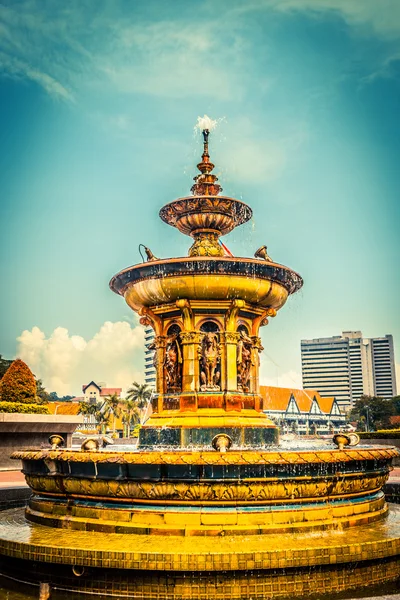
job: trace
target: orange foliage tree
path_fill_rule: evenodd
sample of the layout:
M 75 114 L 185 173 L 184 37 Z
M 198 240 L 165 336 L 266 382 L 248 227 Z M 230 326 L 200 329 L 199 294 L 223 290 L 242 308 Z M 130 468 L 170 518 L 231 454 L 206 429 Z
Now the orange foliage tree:
M 0 397 L 2 402 L 16 402 L 28 404 L 35 404 L 38 400 L 36 397 L 36 382 L 33 374 L 27 365 L 21 359 L 16 359 L 10 366 L 4 375 L 0 382 Z

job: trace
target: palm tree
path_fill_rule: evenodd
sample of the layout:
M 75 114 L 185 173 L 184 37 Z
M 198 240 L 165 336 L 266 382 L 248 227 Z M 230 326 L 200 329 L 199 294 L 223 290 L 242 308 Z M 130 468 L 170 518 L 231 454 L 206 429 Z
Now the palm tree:
M 108 417 L 112 415 L 113 417 L 113 435 L 115 435 L 116 422 L 116 418 L 120 416 L 121 412 L 120 403 L 121 401 L 118 395 L 115 393 L 110 395 L 105 398 L 106 410 L 108 413 Z
M 130 431 L 132 426 L 140 422 L 140 417 L 141 415 L 140 410 L 136 404 L 136 402 L 132 400 L 125 400 L 123 404 L 122 411 L 122 420 L 126 428 L 127 435 L 126 437 L 130 438 Z
M 137 407 L 141 410 L 147 406 L 147 404 L 151 397 L 152 391 L 147 384 L 140 384 L 136 382 L 133 382 L 132 386 L 127 392 L 127 399 L 132 400 L 136 403 Z
M 104 404 L 101 408 L 99 404 L 97 410 L 93 413 L 99 433 L 105 434 L 106 432 L 106 428 L 109 421 L 110 413 L 109 409 L 103 410 L 104 406 Z
M 95 422 L 98 427 L 101 423 L 99 422 L 99 418 L 101 422 L 100 414 L 102 414 L 101 407 L 102 409 L 102 404 L 95 402 L 80 401 L 79 406 L 79 414 L 82 414 L 90 419 L 83 421 L 88 425 L 93 424 L 89 416 L 93 416 Z
M 146 384 L 140 384 L 136 382 L 133 382 L 132 386 L 127 392 L 127 399 L 132 401 L 136 403 L 136 406 L 140 409 L 142 418 L 147 408 L 152 395 L 152 391 L 150 387 Z
M 94 423 L 99 433 L 105 433 L 106 427 L 108 423 L 110 416 L 110 408 L 105 406 L 105 403 L 97 402 L 91 402 L 83 401 L 80 402 L 79 413 L 89 417 L 93 415 Z M 87 423 L 90 424 L 91 420 Z

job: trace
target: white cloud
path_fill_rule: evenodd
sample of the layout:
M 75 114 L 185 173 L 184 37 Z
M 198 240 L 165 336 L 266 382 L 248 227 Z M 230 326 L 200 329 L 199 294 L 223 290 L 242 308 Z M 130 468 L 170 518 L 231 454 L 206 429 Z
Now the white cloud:
M 302 381 L 302 377 L 300 373 L 293 369 L 288 371 L 285 370 L 269 356 L 264 351 L 260 356 L 260 385 L 267 386 L 273 386 L 286 388 L 301 389 L 303 388 Z
M 38 378 L 42 379 L 47 391 L 55 391 L 59 394 L 71 394 L 80 395 L 82 385 L 92 380 L 105 381 L 109 387 L 121 387 L 125 390 L 134 380 L 143 381 L 143 365 L 144 329 L 140 325 L 132 326 L 126 322 L 105 322 L 89 342 L 80 336 L 69 334 L 68 330 L 62 327 L 56 328 L 48 338 L 38 327 L 33 327 L 31 331 L 24 330 L 18 339 L 18 347 L 17 356 L 25 361 Z
M 387 57 L 380 63 L 378 63 L 377 68 L 368 75 L 364 77 L 362 81 L 367 84 L 372 83 L 377 79 L 381 78 L 384 79 L 393 78 L 397 76 L 397 68 L 400 62 L 400 51 L 396 51 L 394 54 Z
M 22 0 L 8 6 L 0 5 L 0 46 L 2 70 L 14 77 L 25 77 L 36 82 L 53 97 L 71 101 L 88 91 L 107 94 L 111 91 L 126 95 L 143 94 L 167 98 L 197 97 L 236 101 L 243 95 L 256 50 L 243 21 L 243 12 L 272 11 L 283 13 L 305 12 L 316 17 L 334 14 L 344 19 L 353 30 L 392 39 L 400 34 L 400 2 L 395 0 L 251 0 L 234 5 L 226 2 L 225 10 L 216 11 L 213 3 L 205 1 L 196 21 L 191 17 L 180 16 L 179 20 L 139 21 L 128 11 L 124 14 L 117 3 L 106 5 L 99 3 L 99 10 L 94 10 L 91 2 L 44 4 L 38 0 Z M 263 89 L 269 85 L 264 76 L 258 83 Z M 116 119 L 116 129 L 125 129 L 125 125 Z M 256 150 L 248 157 L 251 163 Z
M 238 9 L 241 13 L 254 10 L 272 9 L 283 12 L 310 12 L 317 16 L 328 13 L 335 14 L 343 19 L 351 26 L 360 30 L 365 29 L 367 34 L 371 31 L 380 36 L 392 38 L 398 37 L 400 30 L 400 2 L 396 0 L 252 0 Z
M 261 373 L 260 376 L 260 385 L 267 386 L 273 386 L 285 388 L 302 389 L 303 387 L 301 374 L 293 370 L 285 372 L 278 372 L 274 375 Z
M 221 23 L 216 19 L 207 23 L 207 28 L 198 26 L 190 20 L 183 20 L 178 24 L 164 19 L 156 23 L 143 20 L 139 23 L 128 12 L 123 19 L 117 5 L 108 11 L 95 11 L 83 3 L 74 5 L 54 4 L 45 11 L 38 0 L 24 0 L 16 6 L 0 7 L 0 50 L 3 54 L 3 70 L 14 76 L 24 76 L 39 83 L 49 94 L 69 100 L 87 90 L 128 94 L 143 94 L 172 98 L 198 96 L 227 99 L 240 94 L 243 69 L 239 68 L 240 59 L 237 51 L 244 42 L 228 27 L 224 33 L 225 43 L 221 43 L 220 29 Z
M 252 122 L 249 118 L 243 117 L 228 124 L 231 131 L 229 135 L 229 144 L 224 144 L 224 148 L 215 163 L 219 165 L 223 164 L 227 167 L 220 173 L 223 181 L 226 171 L 231 177 L 233 173 L 235 181 L 247 183 L 262 183 L 276 179 L 282 174 L 288 162 L 294 161 L 299 149 L 308 137 L 308 126 L 304 123 L 297 123 L 291 131 L 285 136 L 281 131 L 279 136 L 270 135 L 267 130 L 262 138 L 256 122 Z
M 63 100 L 74 101 L 73 94 L 51 76 L 39 70 L 34 69 L 22 61 L 8 56 L 0 51 L 0 69 L 11 78 L 20 79 L 26 78 L 37 83 L 44 88 L 47 93 L 55 98 Z

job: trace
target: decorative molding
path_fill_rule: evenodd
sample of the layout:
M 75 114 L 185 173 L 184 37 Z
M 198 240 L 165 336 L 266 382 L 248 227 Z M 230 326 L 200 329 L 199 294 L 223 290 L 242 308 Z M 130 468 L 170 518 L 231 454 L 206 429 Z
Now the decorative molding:
M 201 340 L 201 333 L 196 331 L 183 331 L 179 334 L 182 344 L 200 344 Z
M 236 331 L 237 319 L 239 310 L 245 306 L 244 300 L 240 299 L 234 299 L 231 303 L 230 307 L 226 313 L 225 320 L 225 327 L 226 331 L 232 332 Z
M 232 482 L 164 482 L 103 479 L 99 480 L 80 477 L 68 477 L 58 478 L 42 476 L 27 475 L 27 483 L 36 493 L 62 494 L 97 497 L 139 500 L 197 502 L 206 501 L 211 503 L 236 502 L 266 503 L 272 501 L 283 509 L 290 510 L 287 501 L 303 500 L 305 509 L 313 501 L 328 497 L 356 495 L 374 492 L 382 488 L 388 478 L 389 473 L 377 475 L 353 474 L 317 478 L 286 478 L 273 481 L 266 479 Z
M 232 331 L 225 331 L 220 334 L 221 338 L 221 341 L 226 343 L 237 344 L 240 338 L 240 334 L 236 332 Z
M 190 304 L 189 300 L 185 299 L 176 299 L 176 306 L 181 310 L 183 317 L 183 321 L 185 331 L 190 331 L 194 329 L 194 318 L 193 311 Z
M 283 451 L 279 452 L 262 450 L 231 451 L 224 453 L 218 453 L 214 451 L 182 451 L 170 452 L 166 451 L 132 452 L 103 451 L 99 452 L 82 452 L 74 450 L 39 450 L 17 451 L 12 454 L 10 458 L 29 461 L 49 459 L 70 462 L 84 462 L 130 464 L 184 464 L 199 465 L 282 464 L 286 465 L 315 464 L 324 464 L 355 461 L 389 460 L 400 455 L 397 449 L 389 447 L 382 448 L 358 449 L 338 449 L 309 451 Z

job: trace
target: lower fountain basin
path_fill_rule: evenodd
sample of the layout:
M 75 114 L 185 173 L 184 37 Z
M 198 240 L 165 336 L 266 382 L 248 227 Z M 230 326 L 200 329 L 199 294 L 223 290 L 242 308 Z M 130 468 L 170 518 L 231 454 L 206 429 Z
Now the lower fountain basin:
M 23 472 L 35 496 L 30 500 L 26 515 L 28 520 L 60 528 L 146 534 L 203 535 L 226 535 L 272 533 L 278 530 L 285 530 L 348 527 L 385 518 L 387 507 L 381 489 L 389 475 L 392 458 L 398 455 L 396 448 L 361 448 L 354 449 L 322 449 L 311 451 L 231 450 L 227 452 L 178 450 L 124 452 L 118 451 L 85 452 L 70 450 L 46 450 L 14 453 L 13 457 L 23 461 Z

